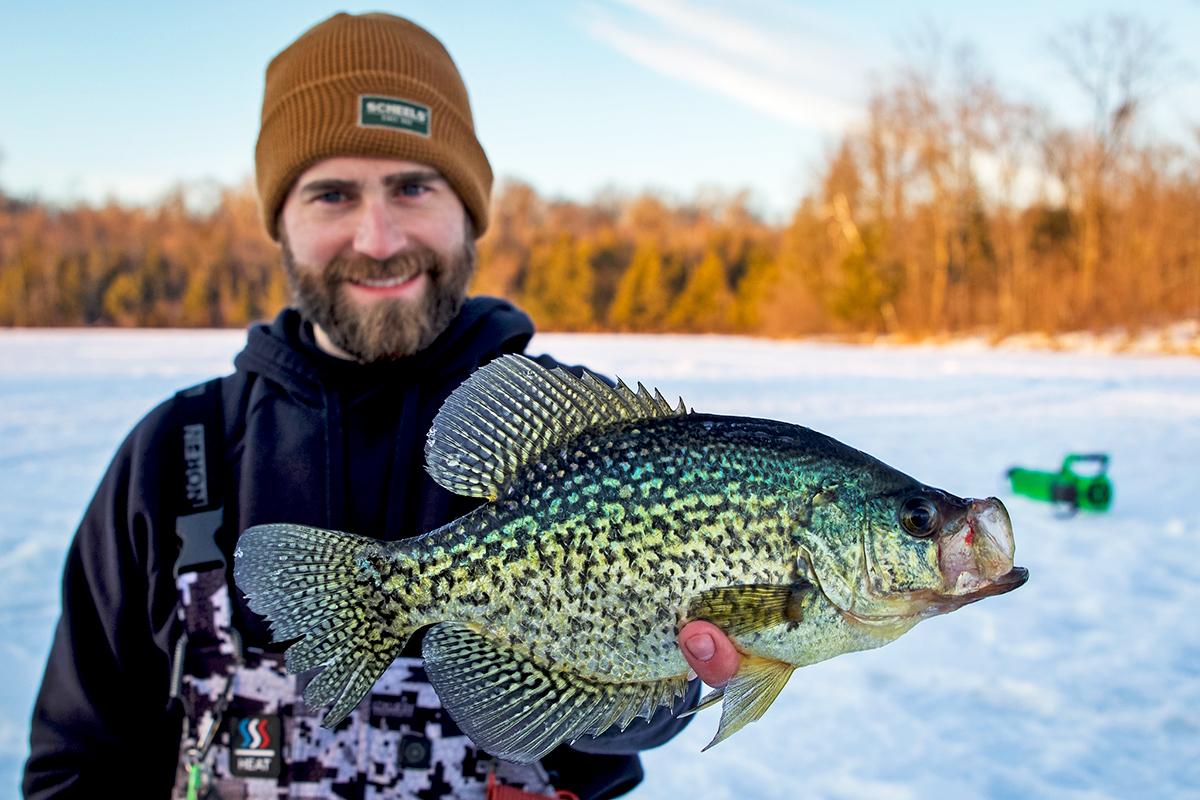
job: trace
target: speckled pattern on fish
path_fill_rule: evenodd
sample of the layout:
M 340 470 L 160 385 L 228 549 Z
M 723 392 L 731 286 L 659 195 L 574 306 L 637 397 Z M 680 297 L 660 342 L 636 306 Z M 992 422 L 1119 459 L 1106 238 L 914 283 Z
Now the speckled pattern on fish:
M 427 673 L 446 709 L 477 746 L 516 763 L 533 761 L 558 744 L 651 714 L 683 693 L 688 667 L 676 643 L 679 629 L 691 619 L 709 619 L 726 631 L 743 655 L 736 677 L 697 706 L 723 701 L 722 722 L 713 745 L 763 714 L 794 669 L 844 653 L 885 645 L 925 617 L 1021 586 L 1027 573 L 1012 566 L 1013 544 L 1008 517 L 998 500 L 963 500 L 925 485 L 825 435 L 788 423 L 692 413 L 646 391 L 545 370 L 527 359 L 510 355 L 481 369 L 449 398 L 430 431 L 426 453 L 432 477 L 451 491 L 489 499 L 481 508 L 423 537 L 394 543 L 291 525 L 263 525 L 245 531 L 236 554 L 235 579 L 281 640 L 300 638 L 287 652 L 289 671 L 326 667 L 305 692 L 310 705 L 334 704 L 323 724 L 333 725 L 352 709 L 417 629 L 432 624 L 423 645 Z

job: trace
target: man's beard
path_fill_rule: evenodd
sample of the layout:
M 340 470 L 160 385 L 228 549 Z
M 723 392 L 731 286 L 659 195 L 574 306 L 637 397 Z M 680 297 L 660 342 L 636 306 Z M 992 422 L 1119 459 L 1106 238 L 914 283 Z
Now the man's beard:
M 476 266 L 477 257 L 473 239 L 468 235 L 460 252 L 448 258 L 423 245 L 396 254 L 382 262 L 363 255 L 338 255 L 322 271 L 297 265 L 285 236 L 281 238 L 283 261 L 296 303 L 303 317 L 319 326 L 335 345 L 362 363 L 406 357 L 425 349 L 447 328 L 460 309 Z M 426 275 L 426 285 L 418 298 L 380 298 L 367 306 L 359 306 L 348 296 L 344 282 L 416 277 L 420 272 Z

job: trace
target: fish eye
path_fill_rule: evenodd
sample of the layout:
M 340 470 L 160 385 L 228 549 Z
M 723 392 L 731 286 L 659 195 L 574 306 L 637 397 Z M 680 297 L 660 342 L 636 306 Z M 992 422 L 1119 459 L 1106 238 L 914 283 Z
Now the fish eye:
M 899 511 L 899 520 L 906 532 L 915 537 L 925 538 L 933 534 L 939 526 L 939 517 L 937 509 L 931 501 L 921 497 L 911 497 L 904 502 Z

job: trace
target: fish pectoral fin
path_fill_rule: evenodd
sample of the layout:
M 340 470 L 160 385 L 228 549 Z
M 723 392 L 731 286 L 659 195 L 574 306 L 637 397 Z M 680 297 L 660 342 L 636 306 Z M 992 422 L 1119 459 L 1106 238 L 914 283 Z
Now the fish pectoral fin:
M 696 706 L 676 715 L 681 718 L 687 717 L 712 706 L 722 699 L 724 692 L 724 688 L 716 688 L 698 702 Z
M 426 673 L 447 712 L 477 746 L 499 759 L 529 764 L 564 742 L 571 742 L 585 734 L 597 735 L 615 724 L 624 729 L 637 715 L 649 719 L 659 705 L 670 705 L 676 696 L 683 696 L 687 682 L 684 674 L 655 681 L 635 682 L 602 681 L 587 677 L 513 647 L 474 623 L 441 622 L 428 631 L 422 644 Z
M 730 636 L 743 635 L 787 622 L 799 622 L 803 617 L 803 607 L 806 600 L 817 589 L 811 582 L 802 580 L 790 585 L 754 584 L 722 587 L 705 591 L 698 595 L 689 606 L 686 620 L 708 619 Z
M 759 719 L 769 707 L 787 682 L 795 668 L 791 665 L 777 660 L 754 656 L 745 656 L 738 671 L 723 689 L 722 715 L 718 731 L 713 739 L 703 750 L 708 749 L 732 735 L 746 725 Z

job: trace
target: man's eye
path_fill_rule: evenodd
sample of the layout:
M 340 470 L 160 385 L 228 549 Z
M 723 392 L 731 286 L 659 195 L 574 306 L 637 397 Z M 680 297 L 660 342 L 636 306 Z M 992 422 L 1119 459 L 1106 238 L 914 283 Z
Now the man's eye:
M 399 188 L 399 193 L 405 196 L 412 197 L 418 196 L 426 191 L 429 188 L 421 184 L 405 184 Z
M 323 203 L 334 204 L 339 203 L 345 200 L 345 194 L 339 190 L 330 190 L 319 194 L 314 199 Z

